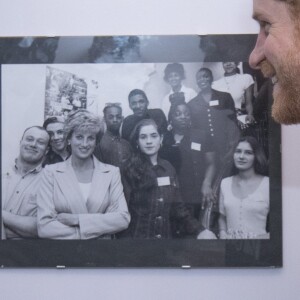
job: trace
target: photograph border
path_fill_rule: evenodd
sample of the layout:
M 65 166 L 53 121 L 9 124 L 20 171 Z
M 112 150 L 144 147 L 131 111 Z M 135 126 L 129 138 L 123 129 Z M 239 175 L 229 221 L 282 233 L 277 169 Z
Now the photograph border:
M 92 240 L 1 240 L 0 245 L 0 266 L 6 268 L 10 267 L 25 268 L 90 268 L 94 267 L 109 268 L 200 268 L 243 267 L 282 267 L 282 196 L 281 173 L 281 128 L 270 116 L 270 109 L 273 101 L 270 96 L 268 102 L 269 121 L 268 128 L 269 159 L 270 195 L 270 240 L 200 240 L 184 239 L 156 240 L 136 239 Z M 146 56 L 132 57 L 130 63 L 139 62 L 137 63 L 198 62 L 247 61 L 256 39 L 256 35 L 248 34 L 240 34 L 236 35 L 229 35 L 179 36 L 148 36 L 145 40 L 152 48 L 151 38 L 155 39 L 155 44 L 161 46 L 161 53 L 157 50 L 152 56 L 147 52 Z M 198 50 L 192 49 L 190 53 L 181 46 L 176 50 L 171 48 L 177 44 L 187 43 L 194 38 L 198 41 Z M 21 61 L 7 60 L 3 55 L 0 64 L 23 64 L 42 63 L 33 59 Z M 52 61 L 53 64 L 61 63 L 70 64 L 90 63 L 88 56 L 77 61 Z M 77 40 L 78 44 L 92 37 L 62 37 L 68 46 L 70 40 Z M 0 38 L 0 45 L 4 44 L 13 38 Z M 128 62 L 113 58 L 111 63 L 124 63 Z M 68 47 L 66 46 L 64 55 L 61 57 L 67 57 Z M 5 114 L 1 101 L 1 114 Z M 4 145 L 1 138 L 1 150 Z

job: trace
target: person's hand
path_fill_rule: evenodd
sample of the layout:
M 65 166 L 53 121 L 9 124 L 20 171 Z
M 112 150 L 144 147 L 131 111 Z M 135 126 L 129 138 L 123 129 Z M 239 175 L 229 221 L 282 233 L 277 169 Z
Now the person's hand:
M 270 239 L 270 233 L 265 233 L 267 234 L 262 234 L 257 236 L 257 239 Z
M 211 231 L 207 229 L 206 229 L 202 231 L 198 234 L 197 239 L 217 239 L 216 235 Z
M 204 209 L 206 205 L 207 205 L 211 202 L 215 203 L 216 199 L 216 198 L 213 193 L 213 191 L 211 185 L 204 183 L 203 182 L 201 191 L 202 195 L 202 209 Z
M 79 224 L 79 218 L 77 214 L 63 213 L 61 213 L 57 215 L 57 220 L 63 224 L 69 226 L 78 226 Z
M 227 239 L 227 235 L 225 230 L 220 230 L 219 237 L 221 239 Z
M 253 115 L 248 114 L 245 118 L 245 120 L 247 124 L 251 124 L 255 123 L 255 119 L 254 119 Z

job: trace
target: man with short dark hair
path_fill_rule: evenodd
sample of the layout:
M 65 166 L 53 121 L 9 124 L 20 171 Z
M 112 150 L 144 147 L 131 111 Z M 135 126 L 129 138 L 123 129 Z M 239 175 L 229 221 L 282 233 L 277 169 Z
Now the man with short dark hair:
M 37 234 L 36 213 L 37 215 L 37 192 L 41 175 L 42 166 L 41 165 L 49 143 L 50 138 L 48 132 L 42 127 L 36 125 L 25 130 L 20 142 L 20 150 L 19 155 L 11 169 L 2 175 L 2 218 L 5 232 L 2 232 L 2 240 L 6 234 L 6 239 L 36 238 Z
M 265 77 L 271 77 L 274 85 L 273 92 L 274 103 L 272 107 L 272 115 L 276 121 L 285 124 L 294 124 L 300 122 L 300 0 L 253 0 L 253 18 L 259 22 L 260 30 L 257 39 L 256 45 L 249 58 L 249 62 L 252 67 L 261 70 Z
M 119 103 L 107 103 L 103 111 L 104 115 L 104 119 L 106 124 L 107 129 L 96 148 L 94 154 L 99 160 L 105 163 L 113 165 L 118 167 L 122 167 L 123 163 L 131 156 L 132 150 L 130 144 L 125 139 L 121 138 L 120 133 L 120 129 L 123 119 L 122 113 L 122 109 Z
M 145 92 L 139 89 L 134 89 L 129 93 L 128 97 L 129 105 L 132 111 L 133 111 L 133 115 L 130 115 L 125 118 L 122 127 L 122 137 L 126 139 L 126 140 L 130 140 L 130 136 L 134 128 L 138 122 L 144 119 L 153 119 L 157 125 L 160 129 L 162 133 L 166 132 L 167 128 L 167 122 L 166 117 L 161 109 L 148 109 L 149 102 Z
M 43 166 L 52 164 L 64 161 L 65 160 L 70 156 L 70 151 L 68 150 L 67 143 L 64 133 L 64 121 L 62 117 L 50 117 L 44 121 L 43 126 L 46 130 L 48 133 L 50 137 L 50 146 L 49 150 L 46 155 L 43 164 Z

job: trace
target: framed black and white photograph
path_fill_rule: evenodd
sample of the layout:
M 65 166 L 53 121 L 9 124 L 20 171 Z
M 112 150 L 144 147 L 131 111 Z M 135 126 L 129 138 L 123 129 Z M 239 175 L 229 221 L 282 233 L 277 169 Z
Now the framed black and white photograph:
M 169 36 L 26 37 L 0 38 L 1 86 L 1 199 L 2 211 L 1 218 L 0 265 L 4 267 L 172 267 L 181 268 L 218 267 L 282 267 L 282 247 L 280 127 L 269 117 L 272 98 L 272 83 L 248 65 L 248 59 L 256 39 L 256 35 L 174 35 Z

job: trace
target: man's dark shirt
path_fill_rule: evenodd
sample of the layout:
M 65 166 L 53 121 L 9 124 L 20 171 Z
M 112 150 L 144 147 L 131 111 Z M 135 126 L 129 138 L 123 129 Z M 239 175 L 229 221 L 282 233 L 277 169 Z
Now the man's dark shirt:
M 129 142 L 119 136 L 115 136 L 110 131 L 106 131 L 101 139 L 99 144 L 95 147 L 94 155 L 101 161 L 105 163 L 113 165 L 119 167 L 121 167 L 124 162 L 131 156 L 132 150 L 131 146 L 130 146 Z
M 42 164 L 43 168 L 45 165 L 49 165 L 64 161 L 64 159 L 58 154 L 53 151 L 51 147 L 49 151 L 48 151 Z M 69 154 L 67 158 L 71 155 Z
M 127 140 L 129 141 L 132 132 L 138 122 L 144 119 L 153 119 L 156 123 L 163 134 L 167 131 L 167 122 L 166 117 L 161 109 L 148 109 L 146 115 L 142 117 L 141 117 L 134 115 L 130 115 L 125 118 L 123 122 L 122 129 L 122 137 Z

